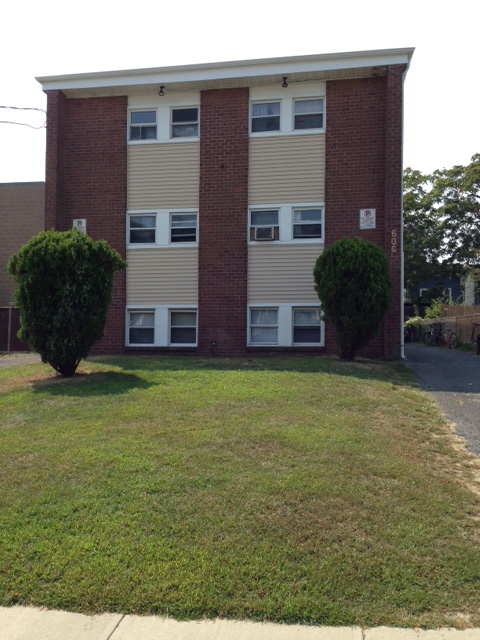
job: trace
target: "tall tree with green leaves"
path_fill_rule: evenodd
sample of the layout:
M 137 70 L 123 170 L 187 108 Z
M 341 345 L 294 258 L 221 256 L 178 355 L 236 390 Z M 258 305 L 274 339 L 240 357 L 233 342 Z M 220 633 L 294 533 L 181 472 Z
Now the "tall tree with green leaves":
M 380 248 L 372 243 L 358 238 L 344 238 L 325 248 L 317 260 L 314 269 L 314 286 L 320 300 L 325 319 L 333 324 L 342 359 L 353 360 L 360 349 L 364 347 L 378 334 L 381 322 L 391 304 L 391 283 L 387 258 Z
M 440 216 L 436 208 L 432 204 L 430 193 L 432 184 L 431 176 L 423 174 L 419 171 L 408 168 L 404 172 L 404 189 L 403 198 L 404 220 L 404 236 L 403 240 L 404 252 L 404 274 L 405 288 L 410 292 L 414 291 L 423 280 L 442 277 L 444 269 L 442 262 L 443 240 L 443 232 Z
M 466 166 L 457 165 L 450 169 L 444 169 L 435 171 L 432 176 L 432 188 L 429 196 L 431 203 L 441 221 L 441 225 L 443 244 L 443 251 L 447 264 L 454 265 L 460 265 L 465 269 L 472 266 L 478 266 L 480 259 L 480 153 L 472 157 L 470 164 Z
M 480 263 L 480 154 L 475 154 L 467 166 L 457 165 L 450 169 L 435 170 L 432 175 L 425 175 L 408 167 L 404 172 L 404 229 L 405 285 L 408 290 L 413 291 L 422 280 L 433 278 L 440 279 L 453 274 L 464 275 L 477 269 Z
M 111 301 L 114 271 L 126 269 L 126 265 L 117 252 L 111 249 L 105 241 L 95 241 L 79 231 L 58 232 L 54 230 L 38 234 L 9 259 L 8 269 L 18 287 L 14 297 L 20 310 L 21 329 L 18 336 L 40 354 L 42 361 L 49 364 L 63 376 L 73 376 L 82 358 L 87 357 L 93 344 L 103 336 L 108 307 Z

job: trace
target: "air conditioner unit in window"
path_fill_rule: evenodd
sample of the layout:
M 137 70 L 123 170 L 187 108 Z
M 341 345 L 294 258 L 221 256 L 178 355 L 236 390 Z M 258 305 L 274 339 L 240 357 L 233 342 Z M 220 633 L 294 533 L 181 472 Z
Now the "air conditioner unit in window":
M 254 234 L 254 239 L 260 241 L 266 241 L 270 240 L 270 241 L 275 239 L 275 227 L 255 227 Z

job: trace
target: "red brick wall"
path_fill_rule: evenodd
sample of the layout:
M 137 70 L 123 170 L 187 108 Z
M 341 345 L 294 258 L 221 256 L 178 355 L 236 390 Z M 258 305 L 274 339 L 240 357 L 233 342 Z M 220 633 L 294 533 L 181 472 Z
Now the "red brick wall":
M 221 355 L 239 355 L 245 353 L 246 336 L 247 280 L 247 222 L 248 200 L 248 130 L 249 92 L 247 88 L 205 91 L 201 93 L 199 225 L 199 354 L 208 353 L 212 342 L 216 342 L 215 353 Z
M 45 187 L 44 183 L 18 183 L 0 184 L 0 306 L 8 306 L 13 300 L 13 293 L 16 287 L 12 278 L 7 271 L 7 264 L 10 257 L 14 254 L 35 235 L 44 229 L 44 193 Z
M 47 118 L 46 141 L 46 172 L 45 195 L 45 230 L 65 228 L 63 218 L 65 211 L 65 135 L 67 130 L 66 115 L 66 97 L 59 91 L 48 91 L 47 96 Z
M 126 247 L 125 243 L 127 196 L 127 97 L 79 99 L 66 99 L 61 92 L 48 92 L 46 192 L 46 215 L 47 227 L 62 230 L 71 229 L 73 218 L 86 218 L 87 232 L 94 240 L 104 239 L 125 259 Z M 115 275 L 114 294 L 108 315 L 106 335 L 95 347 L 95 353 L 121 353 L 124 348 L 126 289 L 125 272 Z
M 403 327 L 401 323 L 403 308 L 403 293 L 401 285 L 403 244 L 402 239 L 403 179 L 403 75 L 405 71 L 405 66 L 391 66 L 387 78 L 386 131 L 386 156 L 387 160 L 385 175 L 385 249 L 390 265 L 390 271 L 393 283 L 392 294 L 392 304 L 390 312 L 385 321 L 384 333 L 385 337 L 385 356 L 390 357 L 400 357 L 401 344 L 403 344 Z
M 397 240 L 401 235 L 402 133 L 402 98 L 403 84 L 402 75 L 404 66 L 389 68 L 386 76 L 365 79 L 333 81 L 327 82 L 327 96 L 325 226 L 326 246 L 344 237 L 361 237 L 378 245 L 384 250 L 388 258 L 393 286 L 392 294 L 395 301 L 384 321 L 380 335 L 370 343 L 364 354 L 387 357 L 400 357 L 400 244 L 397 251 L 392 253 L 392 231 L 397 232 Z M 359 230 L 359 212 L 360 208 L 376 208 L 376 230 Z M 337 351 L 333 327 L 328 327 L 326 334 L 326 350 Z

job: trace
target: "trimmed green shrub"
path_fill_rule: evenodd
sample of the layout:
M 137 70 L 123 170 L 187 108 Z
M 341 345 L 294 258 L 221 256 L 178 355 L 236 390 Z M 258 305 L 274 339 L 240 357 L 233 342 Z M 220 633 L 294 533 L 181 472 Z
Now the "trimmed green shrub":
M 381 321 L 388 310 L 391 302 L 391 286 L 387 258 L 378 246 L 359 238 L 344 238 L 327 247 L 317 260 L 314 270 L 315 289 L 320 299 L 325 319 L 335 327 L 336 340 L 340 347 L 340 358 L 347 360 L 353 360 L 358 351 L 367 345 L 378 333 Z
M 39 233 L 26 244 L 9 260 L 8 269 L 18 286 L 15 296 L 16 304 L 20 310 L 21 328 L 17 336 L 40 354 L 42 361 L 49 364 L 63 376 L 73 376 L 80 361 L 87 357 L 93 344 L 103 336 L 107 311 L 111 301 L 114 271 L 126 269 L 126 265 L 117 252 L 111 249 L 105 241 L 94 241 L 88 236 L 76 230 L 62 232 L 52 231 Z

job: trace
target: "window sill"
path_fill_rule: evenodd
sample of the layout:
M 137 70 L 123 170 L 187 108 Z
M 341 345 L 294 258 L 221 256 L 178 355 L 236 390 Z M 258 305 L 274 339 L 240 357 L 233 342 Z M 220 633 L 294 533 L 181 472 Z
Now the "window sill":
M 201 139 L 198 137 L 180 137 L 176 138 L 149 140 L 128 140 L 128 145 L 135 146 L 143 145 L 160 144 L 173 143 L 175 144 L 185 142 L 197 142 Z
M 140 244 L 127 244 L 126 246 L 127 250 L 155 249 L 163 249 L 186 248 L 198 248 L 199 244 L 198 242 L 194 243 L 173 243 L 164 245 L 156 244 L 146 244 L 148 243 Z
M 293 136 L 312 135 L 316 135 L 325 134 L 325 128 L 320 129 L 312 129 L 296 130 L 284 131 L 262 132 L 250 132 L 249 135 L 250 138 L 261 138 L 280 137 Z
M 324 245 L 324 239 L 310 239 L 306 240 L 294 239 L 285 241 L 279 240 L 264 240 L 262 241 L 248 240 L 248 245 L 258 246 L 265 245 L 279 245 L 283 246 L 288 245 Z

